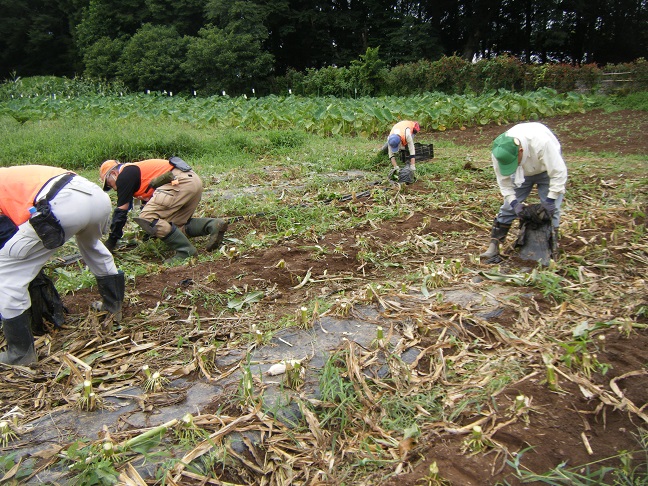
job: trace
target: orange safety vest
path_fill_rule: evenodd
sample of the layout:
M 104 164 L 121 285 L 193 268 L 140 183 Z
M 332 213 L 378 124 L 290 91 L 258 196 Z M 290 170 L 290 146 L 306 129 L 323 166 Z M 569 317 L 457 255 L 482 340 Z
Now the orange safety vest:
M 137 162 L 122 164 L 119 169 L 119 173 L 126 166 L 131 165 L 135 165 L 139 167 L 141 172 L 141 181 L 140 186 L 133 196 L 138 199 L 145 201 L 150 200 L 153 194 L 154 189 L 150 187 L 150 182 L 156 177 L 172 170 L 173 166 L 167 159 L 149 159 Z
M 30 217 L 29 209 L 34 206 L 34 199 L 45 185 L 52 179 L 69 171 L 56 167 L 37 165 L 25 165 L 0 168 L 0 212 L 8 217 L 18 226 L 27 221 Z
M 414 134 L 414 129 L 416 122 L 412 121 L 405 120 L 397 123 L 394 125 L 390 133 L 390 134 L 397 134 L 400 136 L 402 145 L 407 147 L 407 141 L 405 136 L 405 132 L 406 128 L 409 128 L 412 135 Z

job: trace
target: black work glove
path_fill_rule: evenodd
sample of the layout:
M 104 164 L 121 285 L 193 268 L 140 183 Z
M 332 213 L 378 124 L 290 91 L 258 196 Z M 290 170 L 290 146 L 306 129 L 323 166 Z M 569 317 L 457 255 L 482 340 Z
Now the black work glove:
M 171 182 L 176 178 L 171 171 L 162 174 L 152 179 L 149 185 L 155 189 Z
M 511 202 L 511 206 L 514 211 L 516 215 L 516 217 L 520 218 L 523 211 L 524 205 L 519 203 L 516 199 Z
M 116 208 L 113 213 L 110 229 L 110 238 L 112 238 L 116 241 L 120 239 L 123 235 L 123 229 L 127 222 L 128 218 L 128 210 Z
M 523 209 L 520 213 L 519 217 L 523 222 L 527 223 L 531 223 L 533 228 L 541 227 L 545 222 L 551 221 L 551 216 L 547 210 L 540 204 L 534 204 L 532 205 L 522 205 Z
M 394 180 L 394 181 L 398 180 L 399 167 L 393 167 L 389 173 L 388 178 L 390 180 Z
M 549 215 L 553 216 L 556 211 L 555 199 L 547 198 L 546 200 L 541 202 L 542 207 L 546 210 Z
M 110 235 L 104 243 L 105 246 L 110 252 L 112 254 L 114 253 L 117 246 L 118 240 L 118 239 L 111 236 Z

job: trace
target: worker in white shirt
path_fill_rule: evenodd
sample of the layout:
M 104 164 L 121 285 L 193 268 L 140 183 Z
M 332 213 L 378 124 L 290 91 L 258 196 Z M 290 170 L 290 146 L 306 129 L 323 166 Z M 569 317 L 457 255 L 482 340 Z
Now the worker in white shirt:
M 560 143 L 551 130 L 541 123 L 529 122 L 516 125 L 497 137 L 493 143 L 491 157 L 498 184 L 504 201 L 494 221 L 488 249 L 479 256 L 488 261 L 499 255 L 500 246 L 504 241 L 513 222 L 522 213 L 523 203 L 530 194 L 534 186 L 537 186 L 540 203 L 551 217 L 553 229 L 557 232 L 560 220 L 560 210 L 565 192 L 567 177 L 567 168 L 562 156 Z

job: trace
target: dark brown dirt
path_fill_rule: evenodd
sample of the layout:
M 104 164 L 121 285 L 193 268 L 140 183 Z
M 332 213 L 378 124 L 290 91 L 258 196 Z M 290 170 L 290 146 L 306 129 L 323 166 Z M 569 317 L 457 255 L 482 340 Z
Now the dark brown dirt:
M 540 121 L 549 127 L 559 138 L 564 153 L 571 154 L 578 152 L 589 152 L 611 154 L 626 154 L 645 155 L 648 143 L 646 135 L 648 128 L 648 115 L 643 112 L 624 110 L 608 113 L 599 110 L 582 114 L 559 116 Z M 490 125 L 462 130 L 452 130 L 433 134 L 433 140 L 448 140 L 462 145 L 478 147 L 488 147 L 498 135 L 516 124 L 503 125 Z M 606 135 L 601 136 L 602 129 Z
M 427 218 L 435 222 L 428 227 L 431 233 L 461 232 L 476 229 L 463 221 L 443 222 L 438 220 L 448 215 L 423 210 L 404 220 L 391 222 L 377 229 L 370 226 L 360 227 L 345 233 L 313 236 L 313 241 L 290 241 L 227 261 L 181 266 L 137 279 L 136 285 L 130 283 L 128 288 L 129 302 L 125 309 L 125 316 L 132 316 L 162 300 L 168 291 L 198 282 L 216 295 L 234 286 L 272 291 L 264 302 L 265 312 L 276 315 L 294 311 L 296 305 L 313 297 L 312 292 L 334 293 L 345 287 L 341 282 L 337 288 L 294 288 L 309 269 L 315 274 L 344 275 L 377 273 L 370 263 L 359 268 L 356 235 L 370 239 L 377 245 L 420 225 Z M 537 472 L 545 472 L 565 461 L 570 465 L 580 465 L 615 456 L 620 450 L 636 450 L 637 444 L 633 435 L 640 421 L 629 414 L 609 408 L 598 410 L 599 401 L 588 401 L 573 383 L 562 380 L 561 385 L 568 393 L 557 393 L 540 384 L 543 376 L 537 375 L 509 387 L 493 399 L 492 407 L 508 408 L 519 393 L 532 398 L 532 428 L 519 421 L 499 430 L 492 438 L 512 450 L 528 449 L 524 454 L 525 466 Z M 594 112 L 542 120 L 556 132 L 567 155 L 581 151 L 611 154 L 648 154 L 648 113 L 621 111 L 610 113 Z M 443 477 L 455 485 L 490 485 L 503 480 L 518 484 L 502 456 L 495 453 L 472 455 L 460 453 L 464 436 L 447 435 L 437 440 L 417 444 L 410 454 L 410 471 L 381 484 L 405 486 L 437 483 L 426 482 L 430 463 L 436 461 Z M 597 378 L 602 386 L 627 372 L 645 368 L 648 361 L 648 333 L 640 330 L 630 339 L 612 338 L 599 354 L 599 361 L 609 363 L 612 367 L 606 376 Z M 489 126 L 433 134 L 434 141 L 449 140 L 470 147 L 483 148 L 509 126 Z M 648 401 L 648 377 L 644 375 L 620 379 L 619 386 L 637 404 L 645 406 Z M 96 295 L 85 290 L 65 297 L 65 303 L 72 313 L 84 313 Z M 243 234 L 252 229 L 263 230 L 254 220 L 231 225 L 231 235 Z M 319 245 L 328 251 L 319 258 L 314 258 L 312 250 L 303 247 Z M 213 316 L 212 308 L 206 304 L 197 309 L 201 316 Z M 413 192 L 426 190 L 420 182 L 407 189 Z M 287 263 L 283 270 L 274 266 L 282 259 Z M 600 463 L 618 465 L 618 459 Z M 585 436 L 593 452 L 587 453 Z M 465 251 L 478 252 L 482 248 L 470 248 Z
M 613 459 L 622 451 L 633 451 L 639 449 L 636 434 L 637 421 L 630 414 L 616 410 L 601 411 L 597 408 L 601 402 L 587 400 L 574 383 L 561 382 L 561 392 L 550 392 L 542 382 L 544 375 L 538 375 L 509 387 L 493 399 L 498 410 L 510 409 L 517 395 L 532 397 L 529 427 L 521 420 L 502 428 L 492 438 L 507 449 L 524 451 L 523 467 L 538 473 L 545 473 L 563 463 L 570 467 L 602 461 L 591 470 L 603 465 L 619 467 L 619 458 Z M 521 484 L 505 463 L 514 460 L 492 451 L 486 454 L 466 455 L 460 453 L 465 437 L 448 435 L 435 442 L 421 445 L 413 472 L 382 483 L 391 486 L 409 486 L 420 485 L 423 477 L 428 474 L 430 462 L 436 461 L 442 476 L 454 485 L 491 485 L 507 483 L 513 485 Z M 609 342 L 604 353 L 599 353 L 599 361 L 611 364 L 612 368 L 604 378 L 608 381 L 646 366 L 646 348 L 648 337 L 645 332 L 634 336 L 632 340 L 617 338 Z M 648 404 L 648 375 L 619 381 L 622 391 L 636 403 Z M 588 453 L 583 435 L 592 449 L 592 454 Z M 635 459 L 641 459 L 640 455 L 634 454 Z

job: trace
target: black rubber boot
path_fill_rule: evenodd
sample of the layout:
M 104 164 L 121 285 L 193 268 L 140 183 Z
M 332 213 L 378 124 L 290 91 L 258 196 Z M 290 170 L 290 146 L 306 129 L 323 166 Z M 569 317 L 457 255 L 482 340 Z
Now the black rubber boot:
M 493 261 L 499 257 L 499 252 L 500 244 L 503 244 L 510 229 L 511 225 L 506 225 L 499 222 L 495 218 L 491 232 L 491 237 L 488 249 L 484 253 L 480 254 L 480 259 L 486 259 L 486 263 L 497 263 Z
M 101 310 L 109 312 L 113 317 L 113 321 L 117 323 L 121 322 L 122 318 L 122 308 L 125 292 L 125 277 L 123 271 L 119 271 L 117 274 L 105 276 L 97 276 L 96 279 L 99 293 L 102 299 L 101 305 L 95 306 L 96 310 Z
M 207 251 L 219 250 L 222 245 L 224 235 L 228 227 L 228 224 L 226 220 L 219 218 L 192 218 L 185 226 L 185 231 L 188 237 L 205 236 L 210 236 L 209 240 L 206 247 Z
M 31 329 L 31 308 L 16 317 L 8 319 L 3 318 L 2 321 L 3 332 L 7 343 L 7 350 L 0 354 L 0 363 L 12 365 L 21 365 L 26 366 L 36 363 L 38 359 L 34 349 L 34 341 Z
M 197 253 L 196 249 L 190 242 L 185 234 L 176 227 L 173 226 L 171 233 L 162 239 L 165 244 L 176 252 L 174 256 L 166 260 L 165 263 L 171 264 L 178 263 L 189 258 Z

